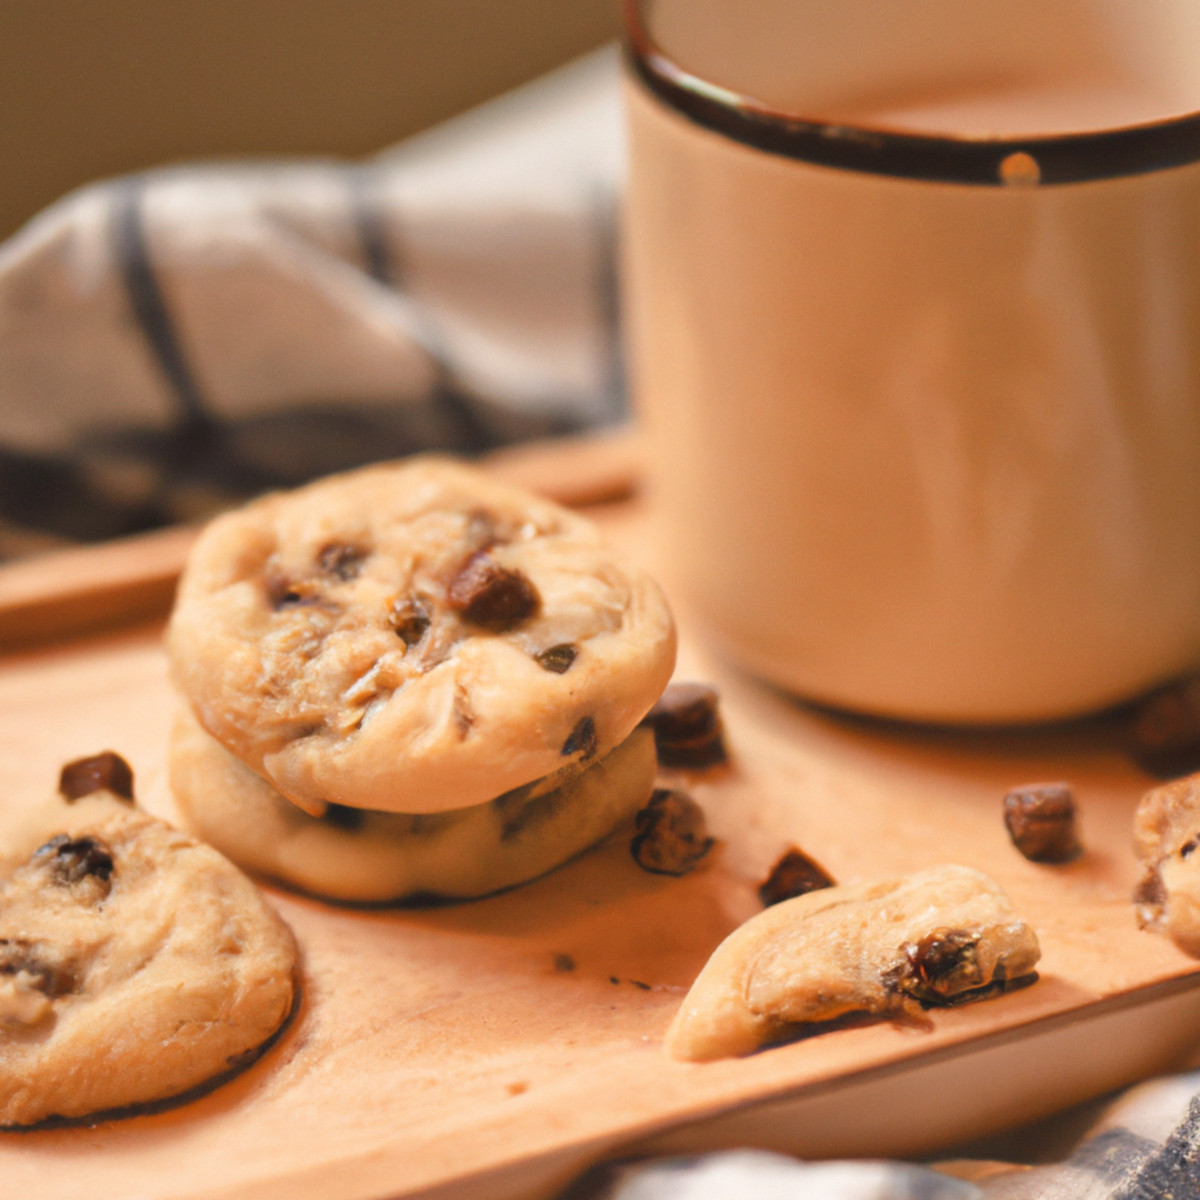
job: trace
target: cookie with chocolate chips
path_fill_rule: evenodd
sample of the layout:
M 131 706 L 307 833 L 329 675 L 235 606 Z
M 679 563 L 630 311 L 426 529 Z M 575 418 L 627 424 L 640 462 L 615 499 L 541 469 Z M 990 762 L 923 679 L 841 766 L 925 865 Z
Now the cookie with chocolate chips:
M 886 1017 L 983 998 L 1034 981 L 1040 950 L 1035 933 L 1017 915 L 1007 895 L 989 876 L 968 867 L 949 864 L 893 879 L 821 888 L 772 905 L 737 929 L 716 948 L 689 991 L 666 1036 L 666 1050 L 675 1058 L 699 1061 L 746 1054 L 807 1026 L 819 1026 L 856 1013 Z
M 599 761 L 628 737 L 665 688 L 674 663 L 675 633 L 665 598 L 653 581 L 612 553 L 586 518 L 449 460 L 429 458 L 362 469 L 259 500 L 212 523 L 199 538 L 182 578 L 167 640 L 174 679 L 205 730 L 292 803 L 319 817 L 328 804 L 412 815 L 481 805 L 578 762 Z
M 304 813 L 222 746 L 185 710 L 178 715 L 172 734 L 169 759 L 171 787 L 186 825 L 245 869 L 326 899 L 354 903 L 385 903 L 424 899 L 462 899 L 479 897 L 538 877 L 597 843 L 644 804 L 654 788 L 656 762 L 652 732 L 640 727 L 608 754 L 591 762 L 576 758 L 554 774 L 479 805 L 438 813 L 406 814 L 331 806 L 319 817 Z
M 60 803 L 44 807 L 49 823 L 21 845 L 6 845 L 0 884 L 0 1126 L 30 1125 L 55 1117 L 76 1118 L 177 1096 L 243 1065 L 280 1028 L 292 1008 L 297 954 L 292 934 L 250 881 L 218 853 L 143 811 L 132 800 L 132 776 L 118 756 L 107 753 L 64 769 Z

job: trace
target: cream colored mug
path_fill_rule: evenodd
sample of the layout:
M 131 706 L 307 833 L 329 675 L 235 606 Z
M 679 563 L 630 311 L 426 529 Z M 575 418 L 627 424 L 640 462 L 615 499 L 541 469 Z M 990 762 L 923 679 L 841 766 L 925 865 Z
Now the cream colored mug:
M 765 679 L 826 704 L 908 719 L 974 723 L 1048 720 L 1100 709 L 1200 664 L 1200 3 L 1180 0 L 628 0 L 625 82 L 631 154 L 623 248 L 624 297 L 634 403 L 650 446 L 648 481 L 665 577 L 718 648 Z

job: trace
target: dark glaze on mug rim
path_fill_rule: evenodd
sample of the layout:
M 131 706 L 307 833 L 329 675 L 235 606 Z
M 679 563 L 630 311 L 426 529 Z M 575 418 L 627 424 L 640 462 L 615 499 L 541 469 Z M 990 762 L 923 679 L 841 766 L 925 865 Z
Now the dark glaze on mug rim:
M 1122 127 L 1053 135 L 983 138 L 922 135 L 807 119 L 772 108 L 739 93 L 704 80 L 680 67 L 651 37 L 642 12 L 653 0 L 624 0 L 624 58 L 635 75 L 661 101 L 695 123 L 755 149 L 812 164 L 904 179 L 991 186 L 1067 184 L 1137 175 L 1200 161 L 1200 112 Z

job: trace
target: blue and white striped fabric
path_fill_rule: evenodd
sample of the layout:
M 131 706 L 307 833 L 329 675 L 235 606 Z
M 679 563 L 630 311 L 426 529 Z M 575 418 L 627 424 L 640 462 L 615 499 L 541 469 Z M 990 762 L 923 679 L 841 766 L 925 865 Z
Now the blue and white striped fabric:
M 1200 1195 L 1200 1071 L 1150 1081 L 1131 1089 L 1106 1106 L 1098 1106 L 1079 1135 L 1080 1112 L 1063 1117 L 1058 1137 L 1067 1147 L 1049 1162 L 960 1160 L 926 1166 L 899 1162 L 804 1162 L 776 1153 L 731 1150 L 693 1157 L 607 1164 L 593 1169 L 567 1189 L 558 1200 L 772 1200 L 1196 1200 Z M 1021 1139 L 1008 1137 L 1003 1148 L 1015 1156 Z M 1053 1128 L 1036 1139 L 1045 1146 L 1054 1144 Z
M 614 280 L 614 210 L 624 157 L 614 49 L 607 49 L 362 164 L 308 161 L 175 168 L 96 184 L 62 200 L 0 247 L 0 557 L 60 541 L 103 538 L 204 515 L 246 495 L 359 463 L 431 447 L 467 452 L 617 421 L 624 411 Z

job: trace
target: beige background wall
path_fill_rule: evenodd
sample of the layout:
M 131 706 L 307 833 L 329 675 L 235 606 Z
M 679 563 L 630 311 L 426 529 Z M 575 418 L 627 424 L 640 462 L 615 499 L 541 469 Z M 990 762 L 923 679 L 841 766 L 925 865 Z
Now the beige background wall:
M 131 170 L 190 159 L 265 154 L 362 156 L 560 64 L 614 36 L 617 28 L 617 0 L 0 0 L 0 239 L 40 209 L 80 183 Z

